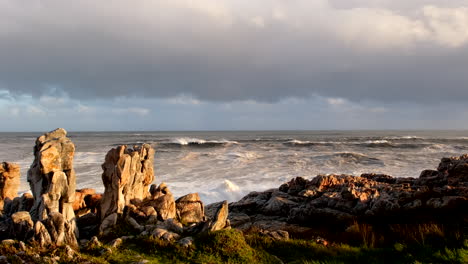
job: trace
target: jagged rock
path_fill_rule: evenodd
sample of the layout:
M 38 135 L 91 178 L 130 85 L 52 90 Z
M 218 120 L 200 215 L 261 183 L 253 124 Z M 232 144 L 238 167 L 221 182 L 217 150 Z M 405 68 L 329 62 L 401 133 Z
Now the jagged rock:
M 183 225 L 179 222 L 174 219 L 170 218 L 172 219 L 168 219 L 157 225 L 160 228 L 168 230 L 176 233 L 181 234 L 183 233 Z
M 72 206 L 74 211 L 76 212 L 77 211 L 84 208 L 88 208 L 85 198 L 90 195 L 94 195 L 95 194 L 95 190 L 94 189 L 86 188 L 84 189 L 76 190 L 75 195 L 75 200 Z
M 150 234 L 156 238 L 157 238 L 168 241 L 172 241 L 178 239 L 180 236 L 177 234 L 161 228 L 155 228 Z
M 4 204 L 12 201 L 17 196 L 17 192 L 20 182 L 20 168 L 18 164 L 4 162 L 0 164 L 0 213 L 4 208 Z
M 112 248 L 118 248 L 123 242 L 124 241 L 120 238 L 119 238 L 112 240 L 109 245 Z
M 150 198 L 146 200 L 143 204 L 153 207 L 156 211 L 159 219 L 163 221 L 177 217 L 176 204 L 174 198 L 172 194 L 167 187 L 165 183 L 161 183 L 157 188 L 156 185 L 152 185 L 150 190 L 151 196 Z
M 468 182 L 468 153 L 459 157 L 443 158 L 437 169 L 440 172 L 447 178 L 448 184 L 452 185 L 456 185 L 462 182 Z
M 176 205 L 178 217 L 182 223 L 189 224 L 202 222 L 204 219 L 204 206 L 198 194 L 198 193 L 186 194 L 188 195 L 183 196 L 176 200 Z
M 125 206 L 129 204 L 134 200 L 142 200 L 149 196 L 148 189 L 149 184 L 154 180 L 154 172 L 153 168 L 154 154 L 154 150 L 148 143 L 141 146 L 135 146 L 134 149 L 129 149 L 125 145 L 112 149 L 107 153 L 104 164 L 102 166 L 103 170 L 102 179 L 105 187 L 105 191 L 101 200 L 100 207 L 100 218 L 102 220 L 115 213 L 122 214 Z
M 229 215 L 228 208 L 228 203 L 227 201 L 223 201 L 218 207 L 216 211 L 209 221 L 210 223 L 208 227 L 208 231 L 214 231 L 221 230 L 229 226 L 228 213 Z
M 73 166 L 73 162 L 75 147 L 71 140 L 66 137 L 67 133 L 64 129 L 59 128 L 43 135 L 37 138 L 34 153 L 35 158 L 28 172 L 27 178 L 34 198 L 34 204 L 31 210 L 31 215 L 34 220 L 42 220 L 47 219 L 48 215 L 56 212 L 61 214 L 63 218 L 67 222 L 66 226 L 69 230 L 63 232 L 68 233 L 73 232 L 78 237 L 78 231 L 75 221 L 75 216 L 72 205 L 75 199 L 75 194 L 76 178 Z
M 67 260 L 69 260 L 73 259 L 76 254 L 76 252 L 68 245 L 66 245 L 65 248 L 65 252 Z
M 275 240 L 279 240 L 277 241 L 284 240 L 289 240 L 289 234 L 287 231 L 281 230 L 270 231 L 266 230 L 263 230 L 259 233 L 262 235 L 267 236 Z
M 6 204 L 4 210 L 5 215 L 10 216 L 14 213 L 16 212 L 23 211 L 30 211 L 34 203 L 34 197 L 29 193 L 25 193 L 20 197 L 15 197 L 12 202 Z
M 12 222 L 12 226 L 10 230 L 10 237 L 12 237 L 25 241 L 29 239 L 33 236 L 33 231 L 34 223 L 31 218 L 29 212 L 25 211 L 15 212 L 11 217 Z
M 96 236 L 93 236 L 89 241 L 87 245 L 88 248 L 98 248 L 102 246 L 102 244 Z
M 69 245 L 76 248 L 78 245 L 77 238 L 74 231 L 70 226 L 70 222 L 66 220 L 62 214 L 58 212 L 53 212 L 49 214 L 48 218 L 42 221 L 48 232 L 51 238 L 53 244 L 58 246 L 65 245 Z
M 44 248 L 50 245 L 52 245 L 52 239 L 47 229 L 42 222 L 38 221 L 35 223 L 34 230 L 34 236 L 35 240 L 40 246 L 40 247 Z
M 103 234 L 107 234 L 116 224 L 118 219 L 118 214 L 116 213 L 112 213 L 114 214 L 109 215 L 103 220 L 102 221 L 99 228 L 99 233 Z
M 177 243 L 183 247 L 186 248 L 190 247 L 193 243 L 194 240 L 193 237 L 185 237 L 181 239 L 177 242 Z

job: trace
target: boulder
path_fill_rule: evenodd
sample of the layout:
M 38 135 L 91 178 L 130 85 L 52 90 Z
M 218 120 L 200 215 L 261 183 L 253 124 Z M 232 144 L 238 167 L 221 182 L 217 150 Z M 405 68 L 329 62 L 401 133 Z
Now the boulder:
M 53 212 L 49 214 L 48 218 L 42 221 L 48 232 L 51 238 L 52 244 L 59 246 L 68 245 L 76 248 L 78 245 L 77 238 L 73 230 L 70 225 L 70 221 L 67 221 L 65 217 L 61 213 L 57 212 Z
M 5 202 L 11 202 L 17 195 L 17 191 L 20 184 L 20 168 L 18 164 L 4 162 L 0 164 L 0 212 L 3 211 Z
M 154 150 L 148 143 L 141 146 L 136 146 L 132 149 L 128 148 L 124 145 L 112 149 L 107 153 L 104 164 L 102 166 L 103 170 L 102 179 L 105 187 L 105 191 L 102 197 L 100 205 L 100 216 L 101 220 L 115 213 L 122 214 L 125 206 L 129 204 L 134 200 L 144 200 L 149 194 L 148 187 L 154 179 L 154 171 L 153 167 L 154 157 Z
M 33 236 L 33 231 L 34 223 L 31 218 L 29 212 L 25 211 L 15 212 L 11 217 L 12 225 L 10 229 L 10 237 L 15 238 L 19 240 L 25 241 L 29 239 Z
M 176 204 L 174 198 L 172 194 L 167 187 L 165 183 L 161 183 L 157 188 L 156 185 L 152 185 L 150 189 L 151 196 L 143 202 L 142 206 L 150 206 L 154 208 L 157 213 L 158 218 L 163 221 L 168 220 L 166 219 L 176 218 L 177 214 L 176 208 Z
M 38 137 L 34 149 L 34 160 L 28 172 L 27 178 L 34 198 L 34 203 L 31 211 L 31 215 L 34 220 L 46 220 L 51 213 L 59 213 L 67 223 L 66 227 L 70 229 L 63 232 L 74 232 L 78 237 L 78 231 L 75 221 L 75 215 L 72 206 L 75 200 L 75 194 L 76 178 L 73 166 L 73 162 L 75 147 L 72 141 L 66 137 L 67 133 L 64 129 L 60 128 Z
M 94 189 L 89 188 L 85 188 L 85 189 L 76 190 L 75 193 L 75 200 L 72 206 L 75 212 L 81 209 L 86 208 L 88 207 L 86 203 L 86 199 L 84 199 L 88 196 L 94 195 L 96 193 Z
M 458 157 L 443 158 L 438 166 L 437 170 L 446 177 L 449 185 L 457 185 L 461 183 L 465 183 L 468 182 L 468 154 L 466 154 Z
M 217 207 L 215 210 L 214 214 L 213 214 L 209 216 L 208 225 L 208 231 L 216 231 L 221 230 L 225 228 L 230 227 L 230 223 L 228 219 L 228 213 L 229 215 L 228 208 L 228 201 L 224 201 L 220 203 L 216 203 Z
M 177 213 L 178 217 L 182 223 L 187 224 L 198 223 L 204 220 L 204 206 L 197 192 L 192 194 L 188 194 L 177 199 L 176 202 Z

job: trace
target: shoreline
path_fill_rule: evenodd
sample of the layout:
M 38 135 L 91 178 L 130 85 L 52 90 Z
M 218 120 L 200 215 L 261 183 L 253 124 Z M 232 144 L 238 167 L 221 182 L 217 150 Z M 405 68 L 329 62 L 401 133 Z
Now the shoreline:
M 205 205 L 197 193 L 191 193 L 175 199 L 169 188 L 164 183 L 151 185 L 154 179 L 154 150 L 151 145 L 145 144 L 131 148 L 124 145 L 113 148 L 107 154 L 103 166 L 103 183 L 106 189 L 101 195 L 92 189 L 76 189 L 76 175 L 73 168 L 75 146 L 62 128 L 45 134 L 37 139 L 34 153 L 35 159 L 28 173 L 28 179 L 32 188 L 32 194 L 24 194 L 18 197 L 16 191 L 19 185 L 19 166 L 3 162 L 0 171 L 2 178 L 2 212 L 0 224 L 0 237 L 3 242 L 0 253 L 12 246 L 34 251 L 49 252 L 47 248 L 56 248 L 72 255 L 88 254 L 109 257 L 116 254 L 112 249 L 127 243 L 136 243 L 140 240 L 166 247 L 192 248 L 193 243 L 198 243 L 208 236 L 215 240 L 218 235 L 227 239 L 251 241 L 243 246 L 251 249 L 258 242 L 265 246 L 275 243 L 295 243 L 296 239 L 313 242 L 310 247 L 335 245 L 336 250 L 340 250 L 336 243 L 346 243 L 376 247 L 387 247 L 396 243 L 429 243 L 458 248 L 463 247 L 466 242 L 466 223 L 468 208 L 468 155 L 442 159 L 437 170 L 423 170 L 418 178 L 396 178 L 382 174 L 363 174 L 359 176 L 341 175 L 319 175 L 309 180 L 297 177 L 275 188 L 260 192 L 251 192 L 238 201 L 230 203 L 226 201 Z M 108 244 L 103 246 L 101 240 Z

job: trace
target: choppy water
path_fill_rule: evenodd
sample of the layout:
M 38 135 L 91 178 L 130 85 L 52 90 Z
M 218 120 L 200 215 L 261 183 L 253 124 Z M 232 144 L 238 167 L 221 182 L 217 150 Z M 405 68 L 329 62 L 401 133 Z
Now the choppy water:
M 418 177 L 421 170 L 435 168 L 442 157 L 461 155 L 468 152 L 468 131 L 281 131 L 246 131 L 244 132 L 69 132 L 69 136 L 76 145 L 75 165 L 78 189 L 88 187 L 103 191 L 101 176 L 101 165 L 108 150 L 121 144 L 131 145 L 145 143 L 151 143 L 156 148 L 155 163 L 156 178 L 155 183 L 166 182 L 174 194 L 178 196 L 193 192 L 199 192 L 204 202 L 208 203 L 226 199 L 233 201 L 239 199 L 250 191 L 259 191 L 278 186 L 293 177 L 300 176 L 309 178 L 318 174 L 341 173 L 358 175 L 365 172 L 385 173 L 398 177 Z M 26 173 L 33 159 L 32 151 L 36 137 L 42 133 L 0 133 L 0 160 L 20 163 L 22 172 L 21 192 L 30 190 L 26 180 Z

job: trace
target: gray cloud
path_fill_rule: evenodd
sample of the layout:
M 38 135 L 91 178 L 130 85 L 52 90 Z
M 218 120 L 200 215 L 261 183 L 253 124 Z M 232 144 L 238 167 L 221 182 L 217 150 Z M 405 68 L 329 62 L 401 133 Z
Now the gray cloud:
M 108 98 L 123 96 L 146 97 L 171 97 L 181 94 L 189 94 L 203 100 L 224 101 L 253 99 L 260 101 L 276 101 L 286 97 L 301 97 L 315 95 L 345 98 L 356 101 L 364 100 L 426 102 L 468 100 L 468 34 L 465 29 L 468 22 L 468 9 L 452 3 L 442 6 L 435 1 L 418 1 L 418 5 L 407 5 L 405 1 L 353 1 L 358 9 L 335 0 L 331 6 L 327 1 L 273 1 L 260 5 L 255 3 L 207 0 L 193 1 L 116 1 L 109 5 L 104 1 L 64 1 L 52 0 L 27 2 L 0 0 L 0 86 L 17 94 L 25 93 L 37 96 L 54 87 L 61 89 L 73 98 L 82 99 Z

